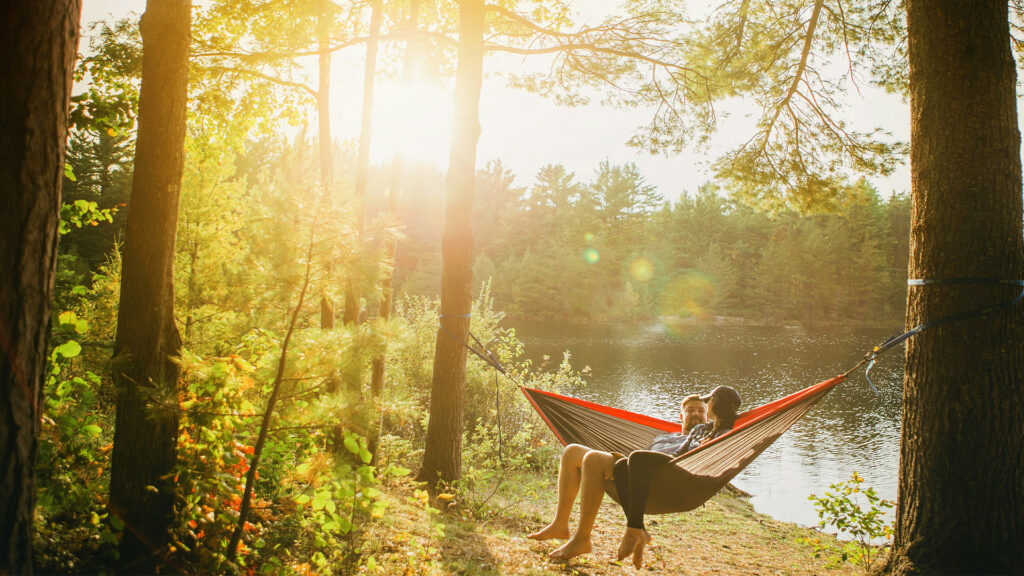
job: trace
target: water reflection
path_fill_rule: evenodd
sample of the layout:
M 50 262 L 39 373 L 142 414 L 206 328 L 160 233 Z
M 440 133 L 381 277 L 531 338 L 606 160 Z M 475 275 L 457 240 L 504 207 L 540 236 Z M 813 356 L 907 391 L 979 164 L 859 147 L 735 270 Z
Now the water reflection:
M 688 327 L 670 331 L 659 325 L 571 325 L 522 323 L 514 325 L 530 357 L 538 362 L 544 354 L 559 360 L 563 351 L 570 350 L 574 368 L 592 367 L 587 387 L 573 393 L 586 399 L 672 420 L 678 419 L 679 399 L 686 394 L 707 391 L 722 383 L 737 387 L 744 399 L 743 410 L 765 403 L 841 373 L 853 366 L 864 353 L 888 335 L 882 332 L 816 332 L 774 327 Z M 819 520 L 807 496 L 824 494 L 830 484 L 847 479 L 856 470 L 886 499 L 896 500 L 899 438 L 899 411 L 902 377 L 902 353 L 896 349 L 880 360 L 871 376 L 880 393 L 874 393 L 858 372 L 823 399 L 817 406 L 733 481 L 737 486 L 751 493 L 754 508 L 779 519 L 810 526 Z

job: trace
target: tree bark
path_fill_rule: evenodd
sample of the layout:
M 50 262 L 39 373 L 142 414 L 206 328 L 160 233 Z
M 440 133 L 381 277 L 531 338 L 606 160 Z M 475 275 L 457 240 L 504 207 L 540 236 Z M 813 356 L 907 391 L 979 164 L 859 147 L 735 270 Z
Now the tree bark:
M 330 85 L 331 69 L 330 30 L 333 19 L 330 0 L 321 0 L 317 21 L 318 55 L 318 87 L 316 95 L 316 103 L 318 122 L 318 135 L 321 193 L 325 195 L 329 193 L 333 182 L 333 156 L 330 123 Z M 329 295 L 325 291 L 321 296 L 321 328 L 325 330 L 333 330 L 335 322 L 335 307 Z
M 899 492 L 895 541 L 890 567 L 896 574 L 1004 574 L 1024 572 L 1024 372 L 1024 305 L 985 316 L 929 329 L 908 341 L 904 385 Z M 988 278 L 1021 279 L 1024 274 L 1020 148 L 1015 99 L 1015 67 L 1010 48 L 1007 3 L 995 1 L 907 1 L 910 70 L 912 203 L 910 278 Z M 1021 288 L 988 284 L 911 286 L 907 302 L 908 326 L 1012 299 Z
M 370 161 L 370 150 L 372 139 L 372 122 L 378 41 L 382 20 L 382 9 L 380 0 L 372 0 L 371 4 L 371 20 L 367 39 L 362 102 L 361 109 L 361 125 L 357 153 L 357 162 L 354 191 L 354 205 L 358 245 L 362 248 L 364 235 L 365 221 L 364 211 Z M 345 297 L 344 322 L 347 326 L 358 323 L 361 307 L 360 278 L 349 277 Z
M 176 406 L 180 371 L 175 358 L 180 354 L 181 340 L 174 318 L 174 284 L 175 237 L 184 155 L 191 6 L 190 0 L 149 0 L 140 24 L 143 42 L 143 63 L 134 176 L 125 236 L 118 321 L 114 349 L 113 371 L 118 393 L 111 471 L 110 508 L 127 525 L 121 544 L 122 558 L 133 571 L 148 571 L 166 542 L 173 517 L 178 412 L 174 407 L 161 409 L 153 406 L 151 399 Z
M 371 464 L 377 465 L 379 442 L 383 420 L 382 397 L 384 386 L 387 342 L 383 351 L 371 361 L 371 383 L 370 387 L 374 421 L 368 439 L 368 448 L 373 458 Z M 397 252 L 397 238 L 390 238 L 385 242 L 384 251 L 386 260 L 381 281 L 381 295 L 378 310 L 380 322 L 385 323 L 390 319 L 393 301 L 393 290 L 394 268 Z M 404 157 L 399 146 L 395 146 L 391 169 L 391 177 L 388 196 L 388 212 L 391 217 L 398 217 L 398 200 L 402 183 L 402 174 L 405 166 Z M 403 61 L 403 78 L 407 81 L 412 78 L 415 52 L 413 40 L 408 40 L 406 45 Z M 420 0 L 411 0 L 407 31 L 414 34 L 418 23 Z
M 463 344 L 468 338 L 470 324 L 473 247 L 471 219 L 475 189 L 475 174 L 477 147 L 480 133 L 479 112 L 483 65 L 483 39 L 485 8 L 482 0 L 467 0 L 461 3 L 452 138 L 448 170 L 445 227 L 442 239 L 443 260 L 440 327 L 437 333 L 431 395 L 430 416 L 422 467 L 417 478 L 435 487 L 438 481 L 449 482 L 460 477 L 466 366 L 466 349 Z
M 0 550 L 0 574 L 32 574 L 32 546 L 37 442 L 42 406 L 42 390 L 50 328 L 51 306 L 56 262 L 68 107 L 79 34 L 80 0 L 51 2 L 18 2 L 9 4 L 0 23 L 0 80 L 5 88 L 0 93 L 0 207 L 0 344 Z

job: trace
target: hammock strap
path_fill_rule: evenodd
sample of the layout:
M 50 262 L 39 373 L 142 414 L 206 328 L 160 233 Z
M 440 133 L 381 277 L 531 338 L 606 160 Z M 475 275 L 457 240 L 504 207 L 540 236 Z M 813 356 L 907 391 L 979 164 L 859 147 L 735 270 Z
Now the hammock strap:
M 924 322 L 903 333 L 891 337 L 882 343 L 874 347 L 854 369 L 866 361 L 868 365 L 865 371 L 865 378 L 877 394 L 879 392 L 869 377 L 878 356 L 898 344 L 927 329 L 944 324 L 980 317 L 1011 308 L 1024 299 L 1024 289 L 1014 298 L 1000 303 L 946 316 L 932 321 Z M 938 278 L 908 279 L 907 286 L 952 285 L 1006 285 L 1020 287 L 1024 287 L 1024 280 L 993 278 L 961 278 Z
M 450 338 L 464 347 L 469 351 L 502 374 L 511 379 L 506 370 L 494 354 L 470 331 L 468 333 L 480 349 L 479 350 L 473 347 L 470 343 L 459 337 L 441 322 L 438 323 L 440 327 Z M 459 315 L 443 314 L 439 314 L 439 320 L 448 317 L 456 317 L 469 318 L 470 314 Z

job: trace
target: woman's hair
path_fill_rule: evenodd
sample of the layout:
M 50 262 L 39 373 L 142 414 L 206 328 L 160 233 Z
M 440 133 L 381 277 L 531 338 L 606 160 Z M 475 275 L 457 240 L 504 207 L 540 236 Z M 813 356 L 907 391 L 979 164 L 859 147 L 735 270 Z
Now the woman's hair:
M 737 418 L 737 407 L 729 403 L 720 401 L 716 401 L 712 410 L 714 417 L 714 424 L 712 430 L 712 434 L 717 436 L 719 434 L 729 430 L 733 427 Z

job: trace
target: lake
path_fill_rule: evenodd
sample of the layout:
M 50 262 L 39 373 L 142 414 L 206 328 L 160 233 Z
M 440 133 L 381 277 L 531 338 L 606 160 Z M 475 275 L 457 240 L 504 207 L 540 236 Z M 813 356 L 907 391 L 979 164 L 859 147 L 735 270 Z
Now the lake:
M 891 334 L 887 332 L 840 330 L 814 332 L 782 327 L 630 325 L 581 325 L 511 322 L 535 365 L 550 355 L 549 363 L 558 364 L 564 351 L 569 351 L 574 368 L 591 367 L 586 387 L 572 392 L 577 397 L 678 422 L 679 401 L 685 394 L 706 392 L 721 384 L 735 387 L 744 399 L 741 411 L 757 406 L 845 372 L 859 361 L 867 351 Z M 859 369 L 824 398 L 810 412 L 732 481 L 736 486 L 750 493 L 755 509 L 783 521 L 814 526 L 819 520 L 808 495 L 824 495 L 830 484 L 846 480 L 855 470 L 884 498 L 896 501 L 901 393 L 903 373 L 903 349 L 894 349 L 878 361 L 870 377 L 879 391 L 876 395 Z

